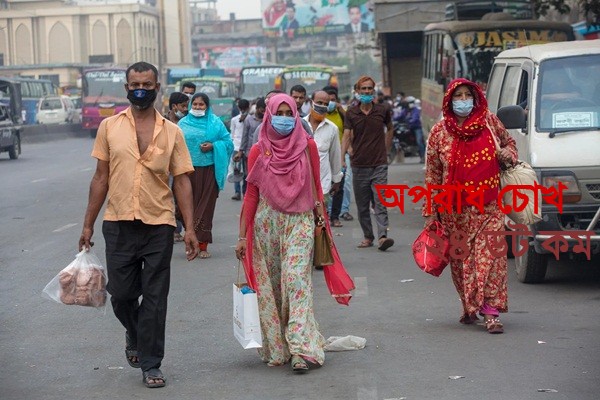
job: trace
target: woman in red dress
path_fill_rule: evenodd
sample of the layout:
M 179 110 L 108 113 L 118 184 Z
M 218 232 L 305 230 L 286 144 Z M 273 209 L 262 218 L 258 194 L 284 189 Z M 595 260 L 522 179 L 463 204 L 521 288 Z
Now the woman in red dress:
M 443 101 L 443 119 L 432 128 L 428 138 L 425 183 L 429 185 L 439 185 L 462 186 L 483 193 L 483 210 L 454 198 L 453 202 L 460 210 L 453 206 L 452 212 L 438 213 L 435 206 L 431 211 L 424 207 L 423 214 L 427 226 L 434 220 L 439 220 L 450 235 L 450 241 L 455 248 L 462 249 L 457 253 L 451 251 L 450 263 L 453 281 L 462 303 L 463 311 L 460 323 L 471 324 L 478 320 L 477 313 L 484 317 L 485 327 L 489 333 L 503 333 L 503 326 L 498 317 L 500 312 L 507 312 L 507 256 L 496 257 L 490 252 L 484 231 L 502 231 L 504 227 L 504 216 L 497 203 L 499 184 L 500 165 L 517 163 L 517 153 L 515 142 L 496 116 L 488 110 L 487 101 L 481 89 L 473 82 L 461 78 L 450 82 Z M 466 190 L 458 194 L 465 198 Z

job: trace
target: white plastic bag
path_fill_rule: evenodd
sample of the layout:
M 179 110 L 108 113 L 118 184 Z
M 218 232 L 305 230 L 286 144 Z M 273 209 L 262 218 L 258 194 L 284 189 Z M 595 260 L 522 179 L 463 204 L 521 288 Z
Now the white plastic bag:
M 367 339 L 355 336 L 350 335 L 342 337 L 338 336 L 333 336 L 328 338 L 324 347 L 324 351 L 342 351 L 363 349 L 366 344 L 366 340 Z
M 100 308 L 105 307 L 107 295 L 106 286 L 107 278 L 105 270 L 96 255 L 90 251 L 84 250 L 77 254 L 75 260 L 55 276 L 46 286 L 42 292 L 42 296 L 62 304 L 71 305 L 76 305 Z
M 233 328 L 235 337 L 244 349 L 257 348 L 262 347 L 262 337 L 258 307 L 257 294 L 253 291 L 247 291 L 248 287 L 246 283 L 234 284 L 233 285 Z

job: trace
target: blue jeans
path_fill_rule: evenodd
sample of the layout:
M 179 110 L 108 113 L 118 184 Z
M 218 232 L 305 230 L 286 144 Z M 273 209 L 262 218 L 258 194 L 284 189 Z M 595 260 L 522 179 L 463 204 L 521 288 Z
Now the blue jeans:
M 352 186 L 352 170 L 350 166 L 350 157 L 347 153 L 345 156 L 346 166 L 347 166 L 345 176 L 345 180 L 343 189 L 344 193 L 342 205 L 341 210 L 341 214 L 339 215 L 344 215 L 345 213 L 349 213 L 350 207 L 351 202 L 352 204 L 352 197 L 353 193 Z
M 422 128 L 416 128 L 414 130 L 416 141 L 418 148 L 419 155 L 421 159 L 424 158 L 425 154 L 425 148 L 424 137 Z

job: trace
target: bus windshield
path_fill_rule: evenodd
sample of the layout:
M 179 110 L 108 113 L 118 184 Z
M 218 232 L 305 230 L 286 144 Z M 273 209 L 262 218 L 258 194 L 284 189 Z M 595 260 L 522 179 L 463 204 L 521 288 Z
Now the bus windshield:
M 330 84 L 332 73 L 326 70 L 296 68 L 292 70 L 284 70 L 282 76 L 285 86 L 284 91 L 289 92 L 294 85 L 302 85 L 306 90 L 308 95 Z
M 455 46 L 459 49 L 458 68 L 459 75 L 477 83 L 484 89 L 489 77 L 495 56 L 504 50 L 520 47 L 527 45 L 568 40 L 566 33 L 562 30 L 544 29 L 533 29 L 523 28 L 517 29 L 507 27 L 488 30 L 480 29 L 476 31 L 459 32 L 454 38 Z
M 247 99 L 253 99 L 265 96 L 270 91 L 274 89 L 275 81 L 276 77 L 282 72 L 283 67 L 279 66 L 259 66 L 255 67 L 246 67 L 241 70 L 241 80 L 242 92 L 241 97 Z
M 125 80 L 125 70 L 98 70 L 96 71 L 88 71 L 84 74 L 83 93 L 83 102 L 88 103 L 109 102 L 128 103 L 124 86 Z

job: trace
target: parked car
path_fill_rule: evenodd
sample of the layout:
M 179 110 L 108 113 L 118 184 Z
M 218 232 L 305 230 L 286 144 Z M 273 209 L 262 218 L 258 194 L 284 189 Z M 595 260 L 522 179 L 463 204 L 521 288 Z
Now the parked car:
M 72 123 L 75 115 L 75 108 L 71 99 L 67 96 L 62 96 L 52 95 L 41 98 L 38 104 L 37 115 L 36 114 L 37 123 L 42 124 L 63 123 L 65 122 Z
M 8 151 L 10 159 L 17 159 L 21 152 L 21 143 L 20 132 L 14 122 L 10 112 L 10 108 L 6 105 L 0 103 L 0 152 Z
M 72 120 L 72 123 L 80 124 L 82 121 L 82 101 L 80 96 L 72 96 L 70 97 L 69 97 L 73 104 L 74 108 L 74 112 Z
M 518 280 L 527 283 L 536 283 L 544 280 L 549 257 L 587 257 L 600 251 L 600 40 L 587 40 L 575 42 L 535 45 L 503 51 L 495 59 L 486 92 L 490 110 L 496 113 L 515 140 L 520 159 L 530 164 L 536 172 L 539 183 L 546 188 L 562 186 L 562 213 L 555 205 L 545 198 L 541 208 L 543 220 L 529 227 L 529 232 L 509 236 L 516 245 L 515 263 Z M 560 246 L 555 249 L 556 254 L 551 253 L 543 244 L 552 242 L 557 232 L 561 234 L 557 239 Z

